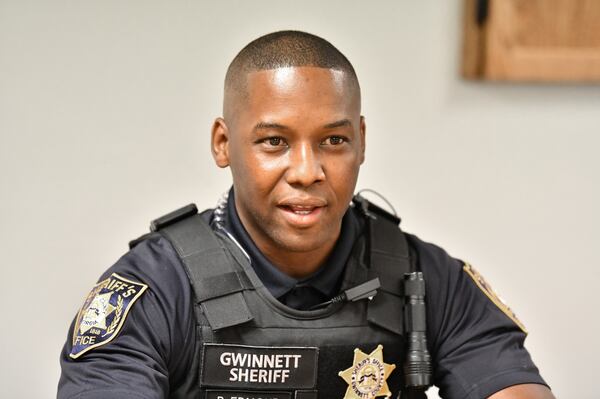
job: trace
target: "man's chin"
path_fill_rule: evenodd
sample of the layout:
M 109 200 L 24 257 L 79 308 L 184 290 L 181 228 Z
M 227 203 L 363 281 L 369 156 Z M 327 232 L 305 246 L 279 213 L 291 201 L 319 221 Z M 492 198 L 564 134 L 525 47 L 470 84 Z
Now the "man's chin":
M 321 236 L 322 233 L 317 233 L 318 229 L 309 229 L 300 231 L 292 233 L 286 233 L 278 235 L 277 243 L 283 250 L 296 253 L 310 253 L 324 248 L 331 245 L 330 236 Z

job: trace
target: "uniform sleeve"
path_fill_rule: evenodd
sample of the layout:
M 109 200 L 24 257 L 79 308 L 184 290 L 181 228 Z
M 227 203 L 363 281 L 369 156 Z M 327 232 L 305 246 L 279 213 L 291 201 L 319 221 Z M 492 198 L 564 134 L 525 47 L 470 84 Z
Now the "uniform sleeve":
M 524 345 L 526 335 L 519 326 L 492 302 L 463 268 L 463 263 L 448 256 L 442 249 L 412 237 L 411 241 L 417 253 L 418 260 L 426 282 L 427 300 L 428 342 L 433 360 L 434 372 L 434 384 L 439 387 L 441 397 L 452 399 L 481 399 L 512 385 L 528 383 L 545 384 Z
M 58 399 L 143 398 L 165 398 L 184 377 L 192 361 L 195 324 L 193 314 L 191 288 L 179 260 L 169 242 L 157 235 L 139 244 L 122 258 L 102 276 L 101 281 L 116 273 L 126 279 L 149 286 L 127 312 L 121 328 L 115 338 L 107 343 L 89 350 L 74 360 L 69 355 L 72 350 L 75 320 L 69 330 L 67 340 L 60 357 L 62 371 L 58 388 Z

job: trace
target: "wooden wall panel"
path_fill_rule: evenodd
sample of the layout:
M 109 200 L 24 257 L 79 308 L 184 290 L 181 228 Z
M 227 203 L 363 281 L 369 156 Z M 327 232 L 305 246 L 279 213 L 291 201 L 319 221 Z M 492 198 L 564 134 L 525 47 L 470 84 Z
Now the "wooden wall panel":
M 463 61 L 463 75 L 468 78 L 498 80 L 531 81 L 600 81 L 600 0 L 465 0 L 465 35 Z M 482 12 L 487 4 L 487 13 Z M 476 16 L 479 12 L 479 24 Z

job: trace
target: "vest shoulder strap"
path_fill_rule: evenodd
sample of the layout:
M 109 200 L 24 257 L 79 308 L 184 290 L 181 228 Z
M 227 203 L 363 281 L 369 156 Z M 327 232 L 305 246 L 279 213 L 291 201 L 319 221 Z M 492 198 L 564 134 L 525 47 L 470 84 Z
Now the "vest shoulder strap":
M 159 233 L 171 242 L 183 264 L 193 289 L 196 303 L 200 303 L 204 315 L 213 331 L 247 322 L 254 319 L 242 294 L 242 290 L 251 289 L 252 285 L 244 272 L 235 269 L 233 259 L 208 223 L 197 212 L 196 206 L 191 204 L 155 220 L 151 224 L 151 230 Z
M 366 234 L 367 240 L 366 245 L 367 263 L 369 278 L 379 277 L 381 286 L 377 295 L 368 304 L 368 321 L 400 335 L 404 333 L 403 313 L 404 303 L 404 275 L 415 270 L 411 261 L 408 243 L 405 235 L 399 227 L 400 218 L 387 212 L 358 195 L 353 198 L 353 205 L 364 215 L 366 222 Z

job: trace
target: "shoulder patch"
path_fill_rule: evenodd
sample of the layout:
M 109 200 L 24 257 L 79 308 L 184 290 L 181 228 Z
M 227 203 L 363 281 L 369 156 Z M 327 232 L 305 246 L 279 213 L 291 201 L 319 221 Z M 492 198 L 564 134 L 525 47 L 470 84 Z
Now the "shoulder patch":
M 523 323 L 518 319 L 516 315 L 512 310 L 496 293 L 489 284 L 478 271 L 469 264 L 465 262 L 463 269 L 473 280 L 476 284 L 494 304 L 516 324 L 524 333 L 528 333 Z
M 116 337 L 123 325 L 129 311 L 135 302 L 144 292 L 148 287 L 147 285 L 129 280 L 113 273 L 110 277 L 96 284 L 86 298 L 83 305 L 78 313 L 73 333 L 73 339 L 70 357 L 75 359 L 92 349 L 108 343 Z

